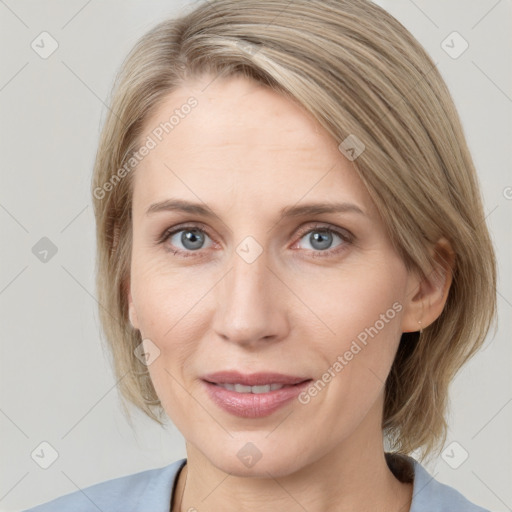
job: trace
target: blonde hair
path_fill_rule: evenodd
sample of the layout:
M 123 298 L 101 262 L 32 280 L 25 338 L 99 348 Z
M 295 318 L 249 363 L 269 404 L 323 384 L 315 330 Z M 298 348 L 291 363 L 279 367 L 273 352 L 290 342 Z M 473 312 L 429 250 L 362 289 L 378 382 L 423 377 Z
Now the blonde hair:
M 456 255 L 449 294 L 442 314 L 421 333 L 403 333 L 386 385 L 382 428 L 394 451 L 404 453 L 419 449 L 423 456 L 445 443 L 449 383 L 462 365 L 482 346 L 496 312 L 496 258 L 485 221 L 476 172 L 453 100 L 436 66 L 416 39 L 388 12 L 367 0 L 221 0 L 208 2 L 181 17 L 161 22 L 137 41 L 118 74 L 98 148 L 92 183 L 92 194 L 97 227 L 97 283 L 100 319 L 111 353 L 121 395 L 159 423 L 162 410 L 145 365 L 134 356 L 134 349 L 142 342 L 140 332 L 131 326 L 128 315 L 128 285 L 131 253 L 131 222 L 132 172 L 125 166 L 140 147 L 145 122 L 166 96 L 188 79 L 210 73 L 212 77 L 239 75 L 250 78 L 294 100 L 312 114 L 339 144 L 352 134 L 366 146 L 353 163 L 383 219 L 391 240 L 407 267 L 425 277 L 437 267 L 429 249 L 442 235 L 448 239 Z

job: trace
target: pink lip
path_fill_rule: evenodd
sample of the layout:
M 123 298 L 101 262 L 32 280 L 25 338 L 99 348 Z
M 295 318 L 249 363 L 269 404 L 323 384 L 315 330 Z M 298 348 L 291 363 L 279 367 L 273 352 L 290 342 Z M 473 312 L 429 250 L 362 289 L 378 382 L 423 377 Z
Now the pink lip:
M 255 418 L 268 416 L 295 398 L 308 386 L 311 379 L 290 376 L 274 373 L 261 373 L 249 375 L 244 375 L 237 372 L 221 372 L 204 377 L 203 381 L 207 392 L 212 401 L 225 411 L 239 417 L 248 418 Z M 283 388 L 265 393 L 240 393 L 226 389 L 218 385 L 222 383 L 236 383 L 253 386 L 275 383 L 286 385 Z

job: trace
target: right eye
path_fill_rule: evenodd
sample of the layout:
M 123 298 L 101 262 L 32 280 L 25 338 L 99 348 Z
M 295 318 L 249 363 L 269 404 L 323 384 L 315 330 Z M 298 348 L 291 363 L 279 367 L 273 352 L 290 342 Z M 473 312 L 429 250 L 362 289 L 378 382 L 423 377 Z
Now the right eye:
M 185 257 L 194 256 L 191 253 L 197 252 L 202 249 L 207 238 L 210 238 L 204 230 L 196 226 L 182 226 L 179 228 L 172 228 L 166 231 L 158 243 L 169 243 L 167 248 L 175 254 L 181 255 Z

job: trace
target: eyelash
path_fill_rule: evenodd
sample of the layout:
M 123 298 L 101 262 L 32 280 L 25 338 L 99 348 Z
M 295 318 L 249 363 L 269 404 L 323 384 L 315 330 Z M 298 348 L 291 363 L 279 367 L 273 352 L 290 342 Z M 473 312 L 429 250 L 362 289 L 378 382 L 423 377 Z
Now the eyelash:
M 346 250 L 348 244 L 353 244 L 355 239 L 353 235 L 346 230 L 340 231 L 324 224 L 317 224 L 317 225 L 299 230 L 298 242 L 306 235 L 312 232 L 318 231 L 337 235 L 344 243 L 332 249 L 322 251 L 318 250 L 309 250 L 313 257 L 327 257 L 335 255 Z M 166 229 L 157 241 L 157 244 L 163 244 L 167 241 L 174 235 L 182 231 L 198 231 L 203 234 L 207 235 L 211 239 L 213 239 L 205 228 L 198 225 L 185 225 Z M 184 251 L 180 249 L 173 249 L 165 248 L 174 255 L 179 255 L 182 257 L 199 257 L 203 256 L 200 250 L 194 251 Z

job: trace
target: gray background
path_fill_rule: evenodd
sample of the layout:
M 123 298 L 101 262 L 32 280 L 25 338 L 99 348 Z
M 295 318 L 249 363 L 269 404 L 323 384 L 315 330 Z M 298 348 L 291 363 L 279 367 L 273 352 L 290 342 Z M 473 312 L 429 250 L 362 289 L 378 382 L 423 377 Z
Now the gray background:
M 0 0 L 0 85 L 1 153 L 0 222 L 2 233 L 0 272 L 0 308 L 2 321 L 0 419 L 0 511 L 12 511 L 31 506 L 100 481 L 167 464 L 186 455 L 182 436 L 170 422 L 164 430 L 134 410 L 136 429 L 131 429 L 122 413 L 115 381 L 100 339 L 93 273 L 95 252 L 94 221 L 89 192 L 92 165 L 106 101 L 117 68 L 138 37 L 163 18 L 191 8 L 192 1 L 133 1 L 108 0 L 28 1 Z M 460 372 L 452 387 L 449 437 L 444 455 L 426 466 L 436 478 L 457 488 L 470 499 L 495 511 L 512 510 L 512 400 L 511 353 L 512 281 L 510 273 L 512 203 L 511 144 L 512 79 L 511 66 L 512 5 L 510 0 L 446 1 L 379 0 L 380 4 L 398 18 L 427 49 L 452 91 L 479 174 L 489 226 L 499 259 L 499 326 L 496 336 L 489 335 L 484 349 Z M 440 45 L 455 30 L 469 43 L 469 48 L 455 60 Z M 30 46 L 46 30 L 60 45 L 53 54 L 44 60 Z M 57 253 L 42 263 L 32 249 L 45 236 L 57 247 Z M 50 452 L 41 442 L 51 443 L 59 457 L 45 470 L 38 465 Z

